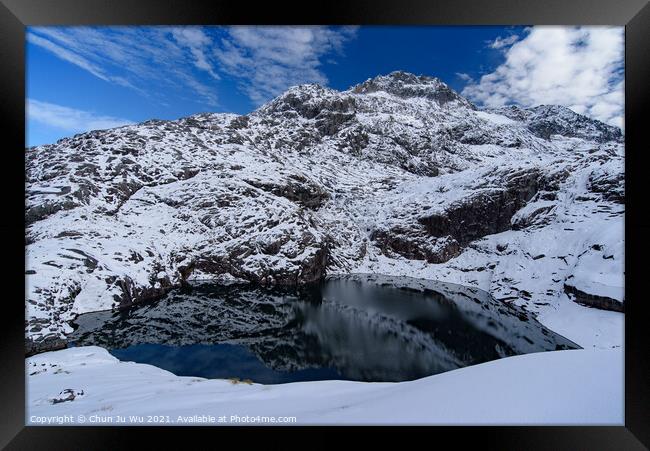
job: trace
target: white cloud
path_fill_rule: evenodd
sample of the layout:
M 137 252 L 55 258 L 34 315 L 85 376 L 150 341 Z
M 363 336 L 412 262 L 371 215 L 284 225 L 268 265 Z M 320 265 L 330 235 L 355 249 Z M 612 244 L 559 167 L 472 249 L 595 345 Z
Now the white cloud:
M 134 123 L 126 119 L 118 118 L 109 116 L 99 115 L 89 112 L 68 107 L 32 99 L 28 99 L 26 103 L 26 111 L 27 119 L 39 122 L 46 125 L 70 132 L 77 133 L 93 130 L 107 129 Z
M 289 27 L 275 26 L 263 27 L 235 26 L 228 29 L 228 35 L 222 39 L 219 46 L 214 49 L 214 54 L 224 71 L 239 80 L 241 88 L 255 104 L 259 104 L 279 94 L 291 86 L 304 83 L 312 83 L 327 84 L 327 78 L 320 68 L 323 58 L 332 53 L 340 53 L 345 42 L 354 37 L 357 28 L 351 27 L 331 28 L 314 26 L 302 27 Z
M 199 28 L 178 27 L 172 30 L 172 34 L 174 38 L 179 44 L 189 48 L 194 58 L 194 65 L 198 68 L 207 72 L 217 80 L 221 78 L 214 72 L 211 62 L 208 61 L 208 57 L 206 54 L 212 44 L 212 40 Z
M 217 105 L 217 96 L 214 89 L 200 80 L 193 71 L 193 68 L 209 73 L 215 79 L 219 78 L 215 72 L 208 51 L 213 44 L 211 38 L 198 27 L 31 27 L 27 38 L 29 42 L 50 52 L 59 58 L 76 65 L 103 80 L 131 88 L 144 95 L 152 92 L 152 84 L 158 99 L 165 95 L 166 91 L 180 86 L 195 92 L 199 96 L 194 99 L 209 105 Z
M 66 49 L 50 41 L 32 33 L 28 33 L 26 38 L 28 42 L 43 48 L 49 51 L 61 59 L 72 63 L 98 77 L 106 81 L 110 81 L 100 68 L 96 66 L 77 54 Z
M 501 49 L 509 46 L 515 43 L 519 38 L 519 36 L 514 34 L 504 38 L 498 37 L 493 41 L 488 41 L 488 47 L 495 49 Z
M 457 72 L 456 75 L 457 77 L 466 82 L 468 82 L 472 81 L 472 77 L 468 74 L 467 73 L 463 73 Z
M 505 51 L 505 61 L 492 72 L 481 77 L 479 81 L 467 85 L 461 93 L 477 103 L 492 107 L 513 103 L 528 107 L 543 104 L 558 104 L 566 106 L 580 113 L 619 127 L 623 126 L 623 106 L 624 100 L 623 79 L 624 36 L 622 27 L 559 27 L 539 26 L 528 29 L 528 34 Z
M 154 93 L 157 101 L 164 102 L 174 89 L 179 88 L 194 94 L 193 100 L 215 107 L 218 100 L 214 83 L 221 79 L 218 68 L 235 78 L 244 93 L 256 103 L 260 103 L 280 93 L 291 85 L 312 82 L 324 84 L 329 82 L 321 69 L 322 62 L 331 60 L 332 55 L 341 53 L 344 43 L 355 35 L 356 27 L 281 26 L 261 27 L 240 26 L 228 27 L 148 27 L 29 27 L 27 38 L 29 43 L 39 47 L 105 81 L 134 89 L 143 95 L 149 96 Z M 201 73 L 209 74 L 211 78 L 200 77 Z M 221 35 L 221 39 L 215 37 L 215 30 Z

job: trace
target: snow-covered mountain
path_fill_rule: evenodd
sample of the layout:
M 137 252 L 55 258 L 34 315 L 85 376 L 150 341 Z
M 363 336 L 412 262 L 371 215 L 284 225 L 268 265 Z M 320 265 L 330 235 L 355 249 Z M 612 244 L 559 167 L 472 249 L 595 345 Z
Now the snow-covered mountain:
M 621 312 L 623 304 L 624 149 L 622 131 L 559 106 L 481 110 L 436 78 L 395 72 L 369 80 L 342 92 L 312 84 L 294 87 L 248 115 L 200 114 L 173 121 L 154 120 L 109 130 L 94 131 L 26 150 L 26 330 L 29 350 L 51 345 L 72 331 L 69 322 L 79 313 L 102 310 L 153 298 L 189 280 L 205 279 L 291 285 L 315 281 L 332 274 L 355 272 L 414 276 L 480 287 L 504 302 L 514 302 L 541 316 L 567 308 L 571 300 Z

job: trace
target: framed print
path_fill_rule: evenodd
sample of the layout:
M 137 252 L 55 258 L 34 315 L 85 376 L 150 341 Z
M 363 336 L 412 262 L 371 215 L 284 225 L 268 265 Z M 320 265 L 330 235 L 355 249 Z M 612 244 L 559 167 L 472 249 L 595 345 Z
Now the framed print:
M 378 438 L 392 430 L 375 426 L 417 426 L 416 431 L 466 436 L 498 448 L 642 449 L 648 446 L 648 352 L 641 287 L 646 252 L 641 140 L 647 104 L 649 6 L 642 1 L 549 3 L 519 2 L 352 2 L 341 5 L 315 3 L 311 12 L 276 4 L 252 8 L 230 2 L 201 3 L 2 0 L 3 110 L 7 127 L 7 209 L 3 222 L 10 252 L 6 278 L 18 293 L 7 296 L 2 360 L 5 365 L 3 443 L 8 449 L 124 447 L 148 425 L 163 437 L 186 433 L 269 434 L 302 432 L 325 439 L 340 426 L 374 427 Z

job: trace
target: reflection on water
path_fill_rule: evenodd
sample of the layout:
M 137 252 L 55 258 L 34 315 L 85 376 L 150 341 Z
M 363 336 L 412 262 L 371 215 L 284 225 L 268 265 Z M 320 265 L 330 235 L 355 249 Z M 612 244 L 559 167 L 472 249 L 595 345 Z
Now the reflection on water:
M 175 291 L 159 301 L 116 312 L 103 312 L 81 315 L 75 323 L 79 326 L 71 338 L 73 345 L 100 345 L 122 360 L 148 363 L 181 375 L 215 378 L 239 377 L 261 383 L 279 383 L 310 380 L 341 379 L 365 381 L 399 381 L 410 380 L 512 355 L 551 350 L 578 348 L 575 344 L 545 328 L 522 309 L 495 300 L 483 291 L 457 285 L 408 278 L 371 275 L 356 275 L 332 279 L 315 286 L 296 288 L 264 288 L 245 285 L 223 286 L 201 284 Z

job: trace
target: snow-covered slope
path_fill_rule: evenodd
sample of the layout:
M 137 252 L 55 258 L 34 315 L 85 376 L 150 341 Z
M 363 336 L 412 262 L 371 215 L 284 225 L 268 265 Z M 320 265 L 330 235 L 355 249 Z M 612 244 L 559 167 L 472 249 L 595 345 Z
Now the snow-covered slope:
M 178 377 L 164 370 L 148 365 L 120 361 L 100 347 L 81 347 L 40 354 L 26 360 L 28 390 L 26 425 L 70 424 L 75 425 L 155 424 L 164 425 L 269 424 L 271 416 L 279 424 L 374 424 L 523 425 L 527 424 L 562 425 L 623 425 L 624 390 L 623 385 L 623 352 L 619 350 L 577 350 L 536 353 L 501 359 L 408 382 L 394 383 L 370 383 L 343 381 L 304 382 L 278 385 L 234 384 L 227 380 L 209 380 L 193 377 Z
M 553 322 L 553 312 L 565 312 L 572 299 L 602 308 L 623 310 L 623 220 L 624 216 L 623 149 L 621 131 L 558 106 L 481 111 L 436 78 L 396 72 L 369 80 L 342 92 L 315 85 L 296 86 L 248 115 L 201 114 L 174 121 L 151 121 L 104 131 L 94 131 L 26 150 L 26 223 L 27 337 L 30 350 L 55 343 L 71 331 L 69 322 L 78 313 L 101 310 L 149 299 L 192 279 L 287 284 L 307 283 L 337 273 L 366 272 L 416 276 L 476 286 L 507 302 L 516 302 Z M 620 345 L 618 337 L 601 342 L 589 331 L 584 342 Z

